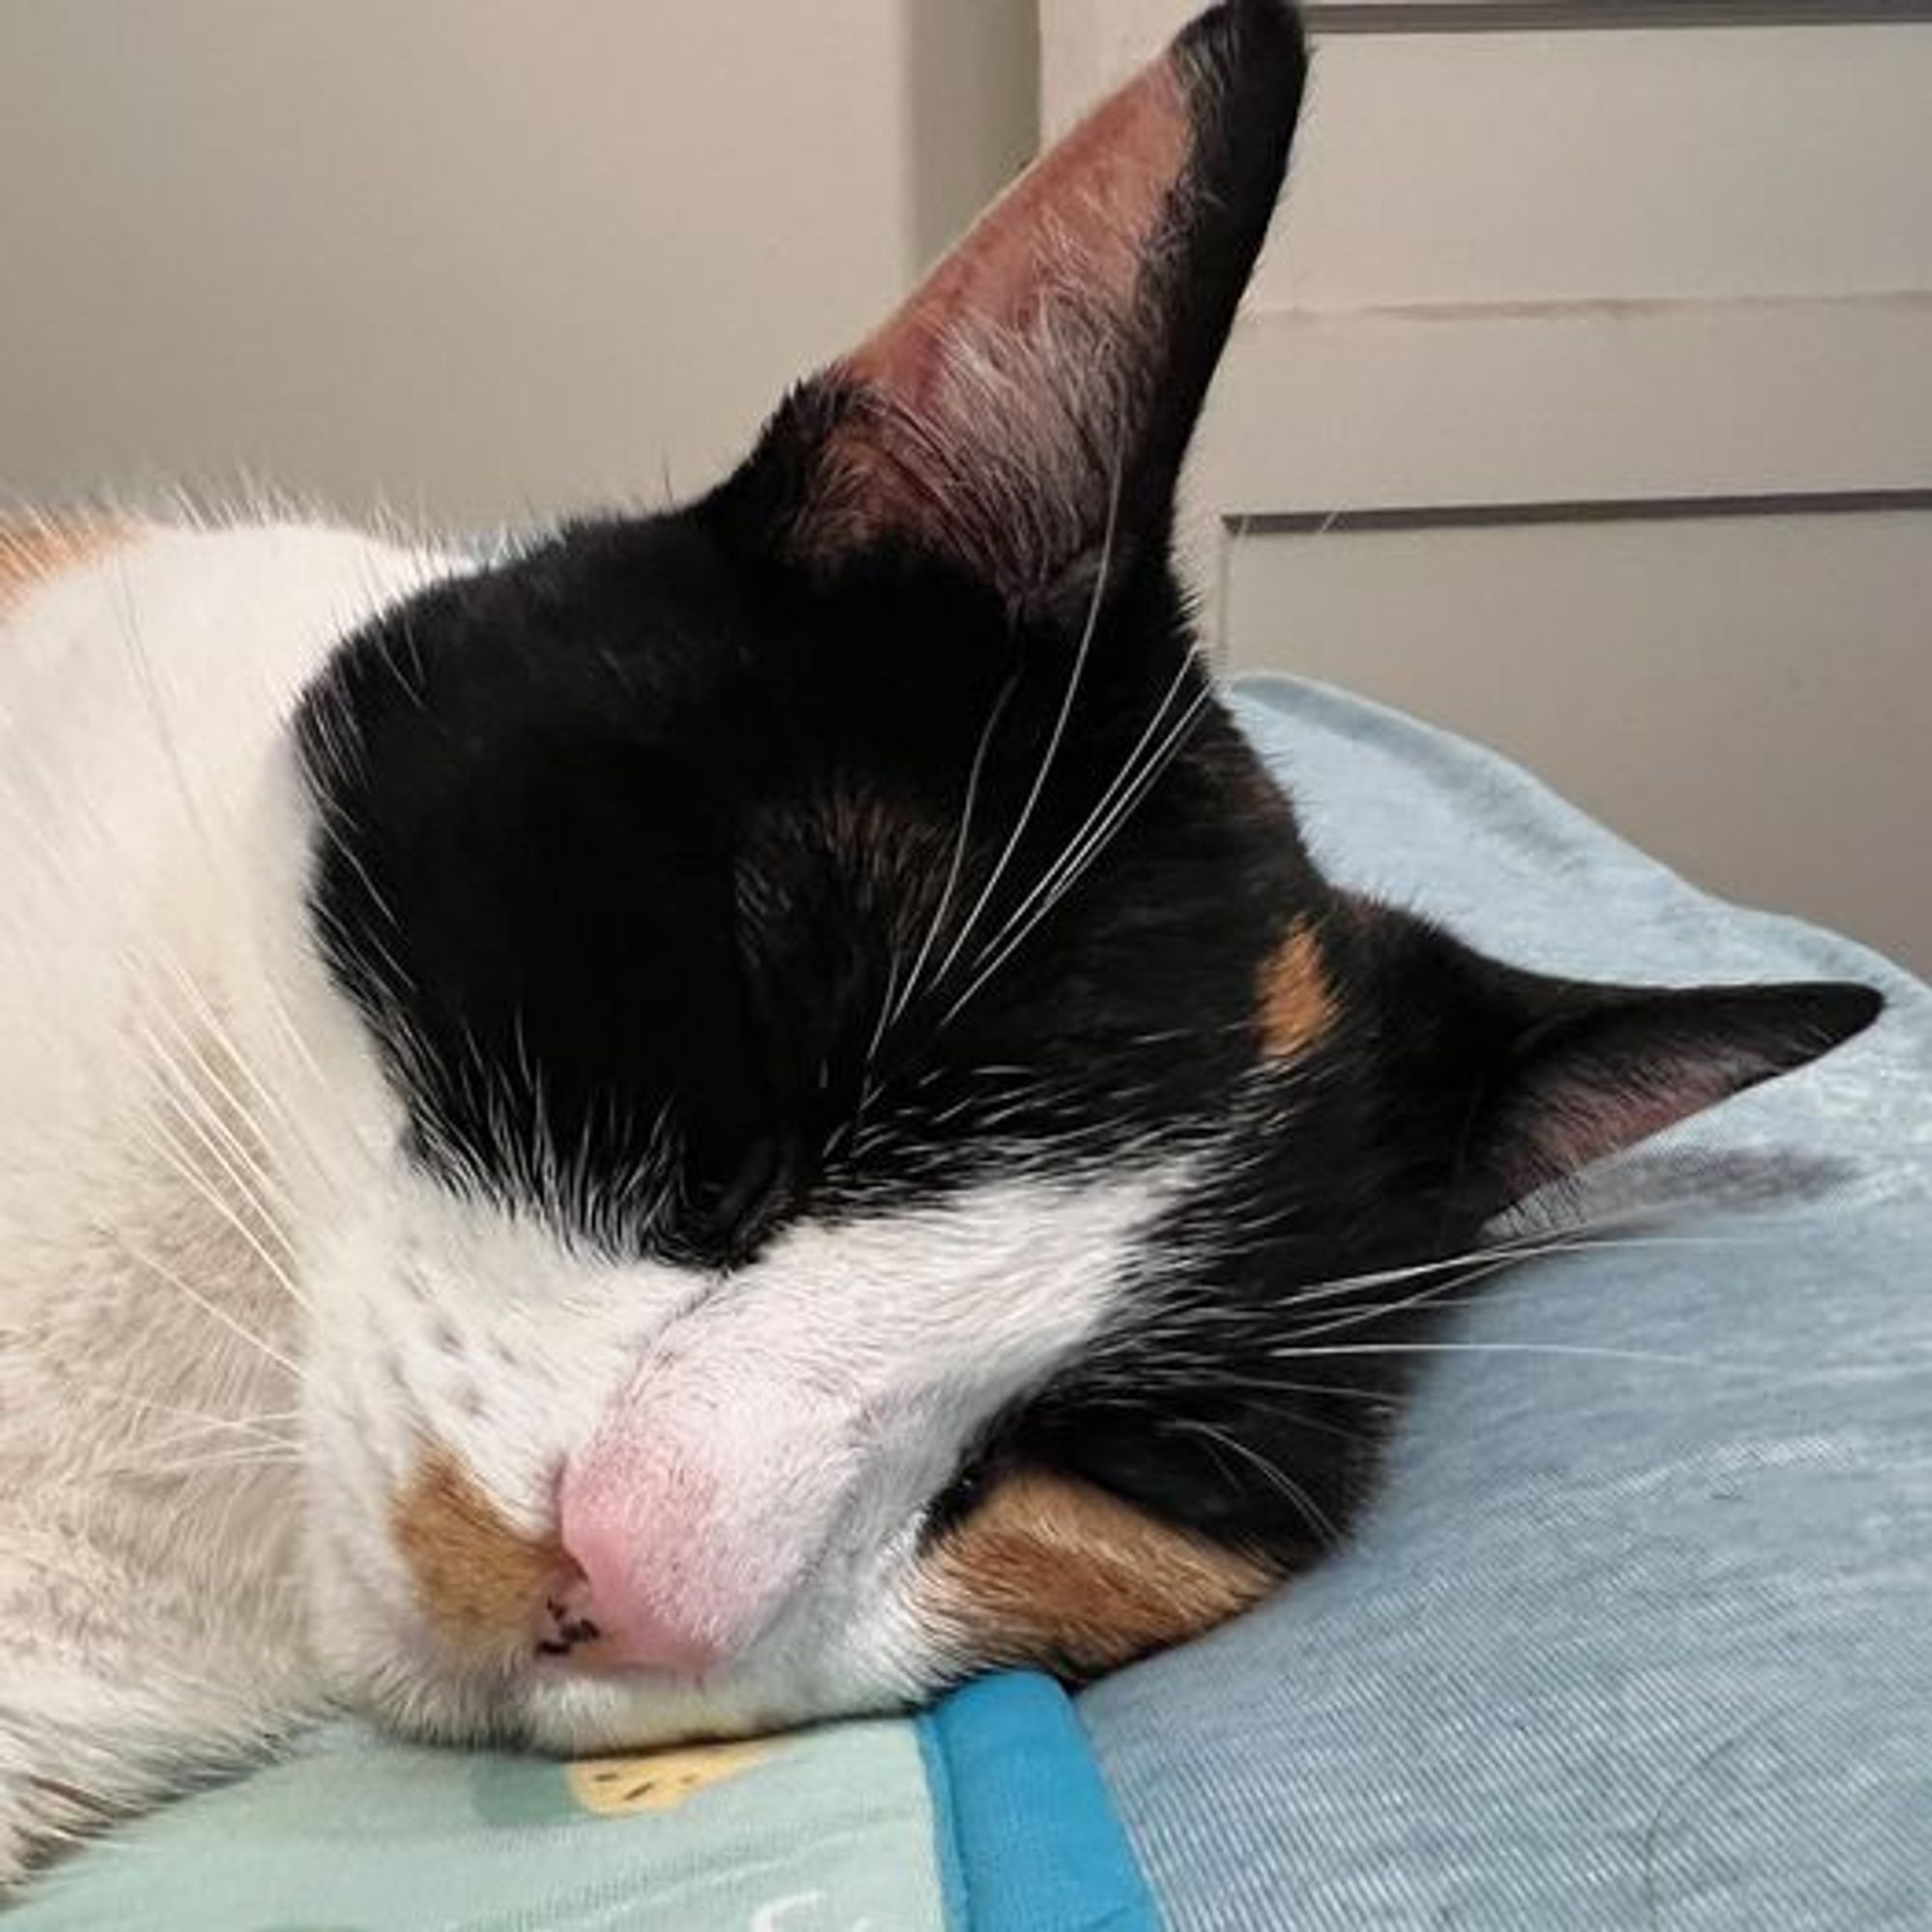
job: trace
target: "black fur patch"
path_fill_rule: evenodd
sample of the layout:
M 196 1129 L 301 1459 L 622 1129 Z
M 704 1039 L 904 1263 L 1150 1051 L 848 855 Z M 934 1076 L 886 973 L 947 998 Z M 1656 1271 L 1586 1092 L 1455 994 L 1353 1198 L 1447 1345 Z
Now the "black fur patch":
M 702 510 L 646 523 L 582 526 L 527 558 L 418 598 L 344 649 L 304 707 L 301 740 L 327 834 L 318 853 L 314 905 L 330 961 L 384 1040 L 425 1162 L 452 1179 L 525 1197 L 560 1176 L 552 1211 L 621 1248 L 735 1259 L 788 1213 L 897 1207 L 1014 1167 L 1106 1166 L 1136 1143 L 1210 1132 L 1255 1054 L 1255 976 L 1288 916 L 1322 895 L 1282 804 L 1211 699 L 1164 772 L 1070 893 L 986 978 L 1008 926 L 1122 775 L 1151 720 L 1176 721 L 1205 694 L 1165 573 L 1148 570 L 1110 600 L 1106 654 L 1090 658 L 1048 767 L 1075 662 L 1065 638 L 1014 627 L 997 602 L 917 557 L 886 557 L 827 586 L 740 550 Z M 978 762 L 972 823 L 961 815 Z

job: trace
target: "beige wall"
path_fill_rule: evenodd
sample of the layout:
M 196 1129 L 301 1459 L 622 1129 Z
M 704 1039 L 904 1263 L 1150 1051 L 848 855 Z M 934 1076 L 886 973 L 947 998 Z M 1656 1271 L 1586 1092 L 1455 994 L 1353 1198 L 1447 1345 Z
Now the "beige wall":
M 1024 159 L 1033 139 L 1034 6 L 1025 0 L 0 0 L 0 493 L 32 498 L 181 478 L 218 492 L 243 472 L 358 510 L 378 497 L 446 523 L 485 523 L 587 497 L 698 488 L 738 452 L 784 385 L 865 330 L 930 255 Z

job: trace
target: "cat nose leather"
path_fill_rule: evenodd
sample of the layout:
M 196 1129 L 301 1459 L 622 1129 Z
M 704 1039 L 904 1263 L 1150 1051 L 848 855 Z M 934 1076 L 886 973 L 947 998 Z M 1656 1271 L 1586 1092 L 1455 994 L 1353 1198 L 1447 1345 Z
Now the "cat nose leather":
M 571 1652 L 575 1661 L 597 1668 L 651 1670 L 683 1677 L 702 1678 L 724 1662 L 724 1651 L 714 1635 L 695 1627 L 693 1619 L 672 1614 L 636 1587 L 628 1550 L 609 1535 L 604 1522 L 565 1520 L 564 1548 L 582 1572 L 582 1580 L 563 1594 L 559 1619 L 595 1631 L 587 1646 Z
M 598 1634 L 580 1661 L 603 1667 L 646 1669 L 697 1678 L 715 1669 L 742 1638 L 745 1618 L 724 1590 L 707 1586 L 702 1567 L 677 1558 L 678 1548 L 704 1534 L 703 1510 L 692 1508 L 689 1496 L 658 1497 L 658 1508 L 640 1511 L 641 1497 L 609 1457 L 592 1455 L 567 1467 L 560 1492 L 560 1534 L 565 1552 L 583 1574 L 571 1608 L 593 1625 Z M 689 1478 L 674 1487 L 689 1489 Z
M 794 1595 L 822 1547 L 850 1477 L 782 1393 L 766 1386 L 747 1391 L 733 1428 L 721 1428 L 713 1399 L 687 1406 L 663 1385 L 619 1399 L 592 1439 L 565 1463 L 558 1489 L 560 1543 L 584 1576 L 585 1614 L 600 1634 L 578 1660 L 587 1665 L 658 1669 L 687 1676 L 705 1674 L 742 1655 Z

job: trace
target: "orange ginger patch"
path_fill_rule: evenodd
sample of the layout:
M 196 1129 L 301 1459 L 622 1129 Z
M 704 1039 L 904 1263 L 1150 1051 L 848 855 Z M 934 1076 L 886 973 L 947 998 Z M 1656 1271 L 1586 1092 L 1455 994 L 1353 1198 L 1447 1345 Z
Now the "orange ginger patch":
M 391 1504 L 391 1530 L 412 1575 L 419 1605 L 430 1624 L 452 1645 L 471 1653 L 526 1647 L 544 1603 L 569 1565 L 555 1538 L 530 1538 L 511 1524 L 460 1461 L 443 1448 L 428 1449 L 411 1481 Z
M 128 531 L 113 521 L 75 521 L 24 524 L 0 521 L 0 612 L 40 583 L 89 562 L 125 540 Z
M 937 1548 L 922 1591 L 924 1609 L 978 1658 L 990 1655 L 1004 1662 L 1044 1663 L 1072 1675 L 1090 1676 L 1204 1632 L 1262 1598 L 1281 1580 L 1279 1573 L 1260 1559 L 1161 1522 L 1122 1501 L 1071 1479 L 1030 1472 L 1010 1476 Z
M 1259 1018 L 1264 1050 L 1271 1060 L 1290 1060 L 1300 1056 L 1322 1040 L 1337 1016 L 1338 1007 L 1328 981 L 1319 943 L 1308 921 L 1297 921 L 1263 967 L 1260 986 Z

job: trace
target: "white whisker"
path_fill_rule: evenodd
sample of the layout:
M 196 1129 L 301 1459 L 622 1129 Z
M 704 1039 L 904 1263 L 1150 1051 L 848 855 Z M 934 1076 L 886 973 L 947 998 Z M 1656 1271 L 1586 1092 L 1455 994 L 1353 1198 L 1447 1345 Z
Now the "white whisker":
M 1125 759 L 1059 857 L 1043 870 L 1039 878 L 979 954 L 975 964 L 981 963 L 1031 911 L 1041 895 L 1050 892 L 1067 863 L 1084 845 L 1094 829 L 1104 820 L 1117 798 L 1132 784 L 1142 768 L 1141 760 L 1158 732 L 1169 707 L 1196 667 L 1192 651 L 1183 652 L 1181 664 Z
M 943 1016 L 940 1027 L 948 1026 L 1029 937 L 1103 851 L 1138 804 L 1146 797 L 1211 699 L 1211 691 L 1204 690 L 1185 711 L 1129 790 L 1089 840 L 1076 865 L 1065 871 L 1050 895 L 980 971 Z
M 182 1421 L 195 1430 L 244 1433 L 280 1445 L 292 1445 L 293 1439 L 269 1425 L 299 1421 L 301 1410 L 270 1411 L 244 1416 L 220 1416 L 106 1389 L 96 1389 L 64 1381 L 63 1393 L 77 1396 L 81 1401 Z
M 174 1270 L 138 1247 L 122 1232 L 116 1235 L 116 1245 L 131 1260 L 179 1293 L 188 1301 L 241 1341 L 282 1369 L 299 1384 L 301 1372 L 296 1363 L 231 1314 L 188 1283 Z
M 314 1311 L 290 1272 L 290 1261 L 274 1256 L 264 1239 L 185 1155 L 158 1117 L 152 1117 L 144 1123 L 138 1117 L 129 1117 L 133 1131 L 175 1177 L 184 1181 L 254 1254 L 276 1286 L 298 1306 L 310 1315 Z M 287 1254 L 286 1238 L 271 1220 L 270 1230 Z
M 942 984 L 998 889 L 1026 834 L 1051 774 L 1071 717 L 1102 614 L 1113 558 L 1122 475 L 1117 463 L 1114 472 L 1107 516 L 1093 594 L 1064 697 L 1034 781 L 993 870 L 932 978 L 933 987 Z
M 1721 1366 L 1703 1358 L 1648 1350 L 1546 1342 L 1449 1342 L 1326 1344 L 1312 1348 L 1283 1345 L 1264 1351 L 1274 1358 L 1288 1360 L 1313 1359 L 1327 1356 L 1465 1353 L 1533 1354 L 1591 1358 L 1654 1365 L 1704 1369 Z
M 1309 1525 L 1324 1543 L 1339 1540 L 1339 1528 L 1315 1501 L 1311 1493 L 1261 1452 L 1216 1427 L 1190 1417 L 1171 1425 L 1178 1430 L 1202 1436 L 1248 1463 L 1303 1515 Z
M 979 739 L 969 772 L 952 861 L 934 915 L 898 1002 L 891 1010 L 882 1030 L 895 1024 L 919 992 L 924 967 L 943 928 L 962 873 L 984 767 L 1004 714 L 1019 683 L 1017 671 L 1003 684 Z
M 302 1465 L 302 1456 L 294 1444 L 279 1451 L 252 1446 L 163 1463 L 130 1462 L 125 1465 L 128 1472 L 147 1477 L 185 1476 L 216 1469 L 297 1468 Z
M 261 1153 L 245 1145 L 199 1084 L 204 1078 L 225 1096 L 226 1090 L 205 1057 L 185 1041 L 185 1050 L 195 1055 L 192 1067 L 184 1065 L 152 1030 L 136 1021 L 137 1032 L 150 1056 L 161 1100 L 236 1190 L 242 1203 L 271 1228 L 278 1227 L 289 1209 L 289 1196 L 279 1178 L 269 1170 Z M 260 1139 L 259 1130 L 243 1115 L 242 1123 Z

